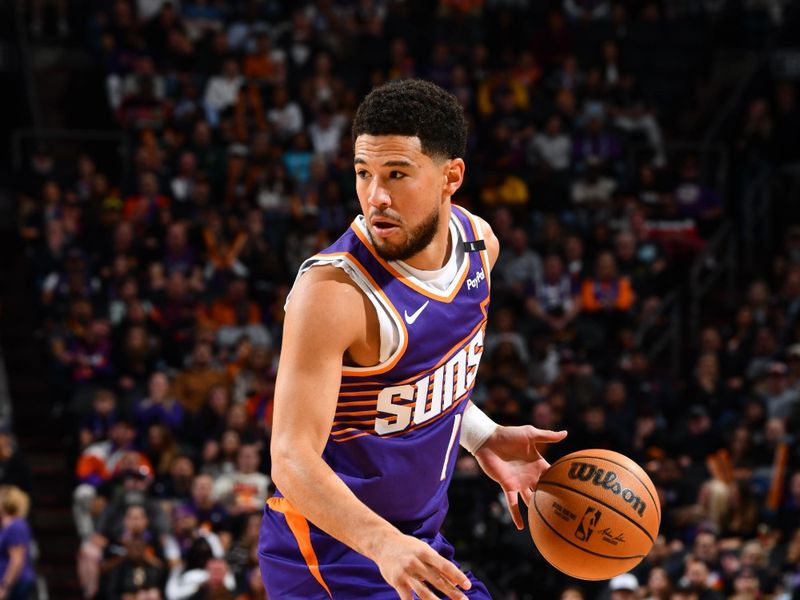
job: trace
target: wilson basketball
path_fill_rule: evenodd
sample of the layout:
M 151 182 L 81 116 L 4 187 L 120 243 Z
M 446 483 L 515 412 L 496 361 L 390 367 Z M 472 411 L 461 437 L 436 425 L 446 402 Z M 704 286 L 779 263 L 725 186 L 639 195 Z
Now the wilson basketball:
M 630 570 L 647 555 L 653 544 L 660 525 L 661 509 L 654 485 L 642 468 L 626 456 L 609 450 L 590 449 L 572 453 L 556 461 L 540 478 L 529 511 L 529 523 L 534 543 L 548 562 L 569 576 L 589 580 L 608 579 Z

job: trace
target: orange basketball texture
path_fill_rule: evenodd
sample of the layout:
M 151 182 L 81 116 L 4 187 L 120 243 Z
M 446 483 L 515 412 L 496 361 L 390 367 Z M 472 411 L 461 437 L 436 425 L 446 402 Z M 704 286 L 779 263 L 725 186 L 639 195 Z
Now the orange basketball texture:
M 529 511 L 529 524 L 534 542 L 546 560 L 559 570 L 572 577 L 589 580 L 608 579 L 632 569 L 647 555 L 652 546 L 660 525 L 661 509 L 656 490 L 651 480 L 641 467 L 624 455 L 609 450 L 589 449 L 566 455 L 554 463 L 540 478 Z

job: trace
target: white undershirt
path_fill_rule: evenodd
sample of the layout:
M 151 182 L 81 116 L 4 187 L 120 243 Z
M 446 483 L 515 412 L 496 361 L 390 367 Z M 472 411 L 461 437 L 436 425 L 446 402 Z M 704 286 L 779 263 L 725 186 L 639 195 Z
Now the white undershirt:
M 392 261 L 391 263 L 397 270 L 410 277 L 442 291 L 446 290 L 455 278 L 463 260 L 465 253 L 456 251 L 457 248 L 463 241 L 455 224 L 451 220 L 449 228 L 451 247 L 450 255 L 446 264 L 439 269 L 429 270 L 424 270 L 413 267 L 402 261 Z M 458 240 L 454 244 L 453 240 Z

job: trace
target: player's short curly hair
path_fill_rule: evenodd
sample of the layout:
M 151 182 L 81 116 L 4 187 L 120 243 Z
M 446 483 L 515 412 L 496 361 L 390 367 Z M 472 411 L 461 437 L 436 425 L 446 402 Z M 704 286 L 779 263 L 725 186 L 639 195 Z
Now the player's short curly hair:
M 416 79 L 404 79 L 390 82 L 374 89 L 363 100 L 356 113 L 352 127 L 353 142 L 359 135 L 389 135 L 416 136 L 420 138 L 422 151 L 431 158 L 463 158 L 466 150 L 467 124 L 462 107 L 455 96 L 433 83 Z

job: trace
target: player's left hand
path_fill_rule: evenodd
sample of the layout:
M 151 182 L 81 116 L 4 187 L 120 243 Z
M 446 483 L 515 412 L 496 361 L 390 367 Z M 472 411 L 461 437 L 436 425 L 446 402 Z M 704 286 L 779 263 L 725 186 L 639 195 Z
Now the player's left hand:
M 505 494 L 509 511 L 514 522 L 518 529 L 524 529 L 524 521 L 519 510 L 519 495 L 528 507 L 540 476 L 551 465 L 540 455 L 536 444 L 558 442 L 566 438 L 567 432 L 543 430 L 527 425 L 525 426 L 499 426 L 474 455 L 485 473 L 500 485 Z

